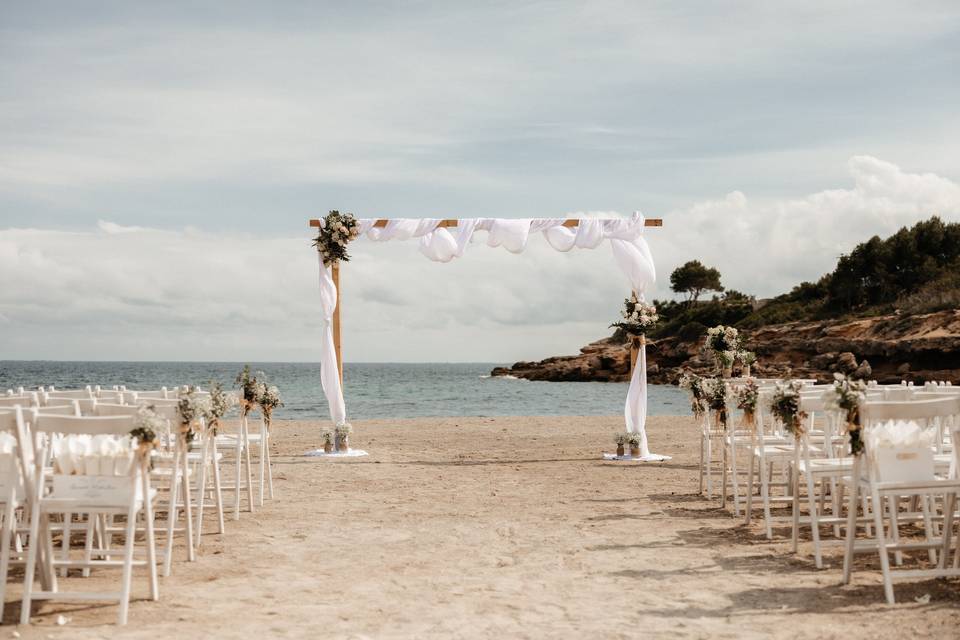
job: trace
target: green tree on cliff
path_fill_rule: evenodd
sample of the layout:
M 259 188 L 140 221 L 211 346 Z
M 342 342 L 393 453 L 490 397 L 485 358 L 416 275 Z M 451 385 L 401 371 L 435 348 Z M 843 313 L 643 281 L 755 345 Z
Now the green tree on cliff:
M 688 303 L 696 302 L 700 295 L 706 291 L 712 291 L 723 292 L 724 288 L 721 283 L 721 275 L 718 269 L 707 267 L 697 260 L 688 262 L 674 270 L 670 275 L 671 289 L 677 293 L 684 293 L 688 295 Z

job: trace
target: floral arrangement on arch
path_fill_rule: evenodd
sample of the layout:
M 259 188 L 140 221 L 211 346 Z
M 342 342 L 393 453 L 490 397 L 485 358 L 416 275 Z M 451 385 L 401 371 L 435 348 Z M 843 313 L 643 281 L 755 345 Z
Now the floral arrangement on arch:
M 681 377 L 679 381 L 679 387 L 688 391 L 691 399 L 691 411 L 697 419 L 701 418 L 708 408 L 703 378 L 691 372 L 685 372 Z
M 773 415 L 780 420 L 786 430 L 797 439 L 804 433 L 804 421 L 807 415 L 800 407 L 801 401 L 800 392 L 803 387 L 802 382 L 795 380 L 788 380 L 776 383 L 771 400 L 770 410 Z
M 834 386 L 827 394 L 827 399 L 833 408 L 843 413 L 846 420 L 847 428 L 850 438 L 851 453 L 855 456 L 860 455 L 864 449 L 861 426 L 860 406 L 866 399 L 866 383 L 862 380 L 855 380 L 839 373 L 834 373 Z
M 632 337 L 644 336 L 649 328 L 653 327 L 659 320 L 656 307 L 640 299 L 633 293 L 630 298 L 625 299 L 621 311 L 622 321 L 611 324 L 611 328 L 619 328 Z
M 349 261 L 350 257 L 347 251 L 347 245 L 359 236 L 359 224 L 356 218 L 350 213 L 342 213 L 333 209 L 325 218 L 318 234 L 313 243 L 320 254 L 325 266 L 341 261 Z
M 756 422 L 756 411 L 759 399 L 759 385 L 755 380 L 750 379 L 745 383 L 737 386 L 734 391 L 734 396 L 737 408 L 743 412 L 743 418 L 744 426 L 750 429 L 755 428 Z

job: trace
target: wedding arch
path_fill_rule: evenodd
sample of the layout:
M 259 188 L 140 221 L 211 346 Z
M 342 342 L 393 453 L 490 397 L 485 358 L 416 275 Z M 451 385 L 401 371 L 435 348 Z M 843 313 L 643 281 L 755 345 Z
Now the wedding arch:
M 323 314 L 321 348 L 321 382 L 333 425 L 346 425 L 346 411 L 342 386 L 343 379 L 340 308 L 341 293 L 339 284 L 340 264 L 347 242 L 362 236 L 373 242 L 418 239 L 420 252 L 432 261 L 445 263 L 462 256 L 479 231 L 487 232 L 486 245 L 493 247 L 501 246 L 513 253 L 523 253 L 532 234 L 541 233 L 550 247 L 562 252 L 578 249 L 595 249 L 608 240 L 616 263 L 626 277 L 635 295 L 641 300 L 656 280 L 654 262 L 644 236 L 644 227 L 662 227 L 662 219 L 648 219 L 638 212 L 627 218 L 538 218 L 516 219 L 484 218 L 447 219 L 426 218 L 358 219 L 332 212 L 327 218 L 309 220 L 310 227 L 332 232 L 337 239 L 331 247 L 318 246 L 320 294 Z M 665 457 L 650 453 L 645 431 L 647 405 L 645 340 L 641 337 L 632 342 L 630 383 L 624 410 L 626 431 L 641 435 L 641 460 L 659 460 Z M 327 230 L 327 219 L 336 228 Z

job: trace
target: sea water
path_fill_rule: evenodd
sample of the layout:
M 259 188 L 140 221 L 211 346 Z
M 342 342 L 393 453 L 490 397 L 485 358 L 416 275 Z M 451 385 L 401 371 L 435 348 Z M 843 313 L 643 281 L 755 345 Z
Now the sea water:
M 344 367 L 344 394 L 350 420 L 452 416 L 582 415 L 617 415 L 623 413 L 628 384 L 624 383 L 568 382 L 537 382 L 511 378 L 489 376 L 490 369 L 503 363 L 346 363 Z M 183 384 L 206 386 L 214 380 L 230 388 L 243 363 L 207 362 L 110 362 L 0 361 L 0 394 L 9 388 L 47 386 L 65 389 L 81 388 L 85 385 L 125 385 L 130 389 L 151 390 Z M 263 372 L 269 382 L 280 389 L 285 406 L 274 414 L 281 419 L 313 419 L 330 417 L 321 387 L 319 363 L 250 363 L 253 370 Z M 689 405 L 684 392 L 673 386 L 648 385 L 648 415 L 689 415 Z

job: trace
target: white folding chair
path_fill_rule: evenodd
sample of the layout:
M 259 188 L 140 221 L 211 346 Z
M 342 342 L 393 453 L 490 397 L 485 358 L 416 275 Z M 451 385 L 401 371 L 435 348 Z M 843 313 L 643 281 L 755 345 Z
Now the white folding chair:
M 960 436 L 960 396 L 898 402 L 866 402 L 861 407 L 865 452 L 855 458 L 851 483 L 843 582 L 847 584 L 851 580 L 854 554 L 877 551 L 879 555 L 886 599 L 891 605 L 895 602 L 893 580 L 960 576 L 960 568 L 947 566 L 960 481 L 956 475 L 960 463 L 960 449 L 954 449 L 950 466 L 946 473 L 938 472 L 933 450 L 894 451 L 887 453 L 871 448 L 869 432 L 885 421 L 910 421 L 932 432 L 936 439 L 942 431 L 948 431 L 953 442 Z M 876 539 L 857 542 L 856 537 L 856 499 L 861 491 L 869 496 Z M 897 566 L 902 563 L 902 551 L 927 549 L 932 567 L 924 569 L 892 570 L 888 553 L 894 552 Z M 923 522 L 925 538 L 921 541 L 901 542 L 898 525 L 903 521 Z M 931 503 L 942 497 L 943 508 L 941 535 L 939 541 L 934 531 Z M 900 513 L 900 500 L 907 496 L 920 503 L 921 513 Z M 883 522 L 885 506 L 889 525 L 889 535 Z
M 21 624 L 29 624 L 32 601 L 46 599 L 115 601 L 119 603 L 118 624 L 125 624 L 127 620 L 134 565 L 147 565 L 150 599 L 158 600 L 158 592 L 152 503 L 156 493 L 151 487 L 147 460 L 136 457 L 127 476 L 95 475 L 91 476 L 52 474 L 53 488 L 49 494 L 44 495 L 45 475 L 49 472 L 40 464 L 34 470 L 37 480 L 30 496 L 30 539 L 24 580 Z M 91 520 L 101 514 L 126 516 L 123 560 L 114 560 L 109 557 L 93 559 L 86 549 L 83 560 L 57 561 L 53 554 L 50 521 L 50 514 L 86 513 Z M 86 568 L 107 566 L 121 568 L 120 592 L 61 592 L 54 572 L 49 589 L 34 590 L 34 580 L 40 543 L 44 546 L 46 558 L 50 559 L 52 568 L 59 566 Z M 133 426 L 133 419 L 125 416 L 105 417 L 58 416 L 35 413 L 30 424 L 34 431 L 51 435 L 127 435 Z M 134 560 L 134 553 L 137 519 L 142 513 L 144 520 L 146 560 Z M 30 462 L 24 453 L 32 446 L 31 436 L 22 429 L 18 429 L 18 450 L 21 454 L 21 463 L 25 468 Z
M 22 540 L 18 533 L 26 533 L 28 529 L 18 526 L 16 513 L 25 503 L 27 488 L 25 480 L 27 475 L 21 467 L 19 456 L 15 452 L 7 454 L 0 453 L 0 511 L 2 518 L 0 525 L 0 619 L 2 619 L 5 601 L 5 591 L 11 562 L 23 563 L 24 558 Z M 18 428 L 26 432 L 21 409 L 17 408 L 8 410 L 0 410 L 0 432 L 16 440 Z M 15 538 L 17 543 L 17 549 L 11 549 Z

